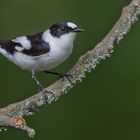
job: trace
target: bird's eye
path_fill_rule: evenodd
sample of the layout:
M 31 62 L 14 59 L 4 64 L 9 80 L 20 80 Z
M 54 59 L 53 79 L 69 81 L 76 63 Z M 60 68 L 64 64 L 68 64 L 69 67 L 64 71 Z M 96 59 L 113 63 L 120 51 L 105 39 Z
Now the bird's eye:
M 61 30 L 64 31 L 67 29 L 65 27 L 61 27 Z

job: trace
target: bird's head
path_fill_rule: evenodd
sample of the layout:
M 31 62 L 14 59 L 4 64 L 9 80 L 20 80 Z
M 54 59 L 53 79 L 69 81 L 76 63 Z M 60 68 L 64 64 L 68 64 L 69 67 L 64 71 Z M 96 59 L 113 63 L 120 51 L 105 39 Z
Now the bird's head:
M 50 28 L 50 32 L 54 37 L 58 37 L 58 38 L 63 36 L 66 35 L 70 35 L 68 34 L 72 35 L 75 35 L 79 32 L 85 31 L 84 30 L 80 28 L 79 29 L 77 25 L 71 22 L 60 22 L 58 23 L 57 23 L 51 26 Z
M 58 43 L 58 45 L 62 44 L 66 45 L 73 44 L 75 38 L 77 34 L 77 33 L 82 32 L 85 30 L 80 28 L 77 25 L 71 22 L 58 22 L 60 23 L 53 24 L 46 32 L 46 37 L 44 39 L 46 38 L 46 41 L 49 42 L 50 42 L 51 39 L 51 42 Z

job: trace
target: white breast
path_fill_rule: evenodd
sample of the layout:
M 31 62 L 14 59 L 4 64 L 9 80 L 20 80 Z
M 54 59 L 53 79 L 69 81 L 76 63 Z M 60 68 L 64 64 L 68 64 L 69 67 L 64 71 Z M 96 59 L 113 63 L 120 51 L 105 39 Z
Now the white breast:
M 47 31 L 43 34 L 43 39 L 47 42 L 49 43 L 50 47 L 50 52 L 41 56 L 35 58 L 39 63 L 37 64 L 39 64 L 37 69 L 40 70 L 49 70 L 56 67 L 62 63 L 69 57 L 72 52 L 73 48 L 73 42 L 75 37 L 74 33 L 73 35 L 67 35 L 69 34 L 62 36 L 60 37 L 62 38 L 59 38 L 55 37 L 55 38 L 49 34 L 49 30 Z

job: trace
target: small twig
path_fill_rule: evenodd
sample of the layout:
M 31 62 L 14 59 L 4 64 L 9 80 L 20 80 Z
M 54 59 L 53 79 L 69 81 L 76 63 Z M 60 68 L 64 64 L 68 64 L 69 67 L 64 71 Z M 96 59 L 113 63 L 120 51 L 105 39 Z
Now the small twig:
M 127 6 L 123 8 L 123 10 L 122 14 L 120 18 L 111 30 L 100 43 L 98 43 L 94 49 L 85 53 L 84 55 L 80 57 L 78 61 L 74 66 L 68 73 L 69 74 L 73 76 L 73 78 L 69 77 L 72 84 L 71 84 L 67 78 L 58 80 L 48 87 L 46 89 L 48 92 L 49 90 L 58 97 L 62 95 L 63 93 L 67 93 L 67 91 L 73 87 L 73 85 L 82 80 L 85 76 L 86 72 L 90 72 L 93 69 L 95 69 L 96 65 L 100 63 L 100 60 L 104 60 L 105 58 L 110 57 L 110 55 L 113 51 L 113 49 L 114 45 L 120 42 L 120 41 L 129 30 L 132 24 L 136 21 L 137 21 L 137 17 L 140 13 L 140 0 L 132 0 L 132 2 Z M 9 105 L 6 107 L 0 109 L 0 126 L 7 127 L 11 127 L 23 130 L 28 133 L 29 137 L 34 137 L 35 133 L 34 129 L 28 127 L 23 117 L 23 116 L 28 115 L 32 115 L 32 112 L 37 108 L 44 105 L 46 103 L 43 97 L 43 94 L 40 92 L 31 97 L 28 98 L 20 102 Z M 57 99 L 53 96 L 53 95 L 48 93 L 48 100 L 47 102 L 48 104 Z

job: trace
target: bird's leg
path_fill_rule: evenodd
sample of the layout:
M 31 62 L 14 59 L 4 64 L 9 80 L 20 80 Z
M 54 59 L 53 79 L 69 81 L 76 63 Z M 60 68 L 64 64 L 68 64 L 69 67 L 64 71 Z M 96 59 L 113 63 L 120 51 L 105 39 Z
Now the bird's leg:
M 56 94 L 54 94 L 54 93 L 50 91 L 46 91 L 44 87 L 43 86 L 36 77 L 36 74 L 34 70 L 32 70 L 32 79 L 36 82 L 38 86 L 41 90 L 43 92 L 44 98 L 46 102 L 48 101 L 48 97 L 46 93 L 49 93 L 53 95 L 55 99 L 56 97 L 57 99 Z
M 43 86 L 36 77 L 36 75 L 35 71 L 32 71 L 32 79 L 36 82 L 40 89 L 44 92 L 46 92 Z
M 48 74 L 58 75 L 60 79 L 61 78 L 62 78 L 66 77 L 71 84 L 73 85 L 72 81 L 71 81 L 70 77 L 73 78 L 73 76 L 69 74 L 60 73 L 48 71 L 43 71 Z
M 46 96 L 47 91 L 45 90 L 43 86 L 36 77 L 36 74 L 34 70 L 32 70 L 32 79 L 36 82 L 38 86 L 42 91 L 43 92 L 45 101 L 47 102 L 48 98 L 48 96 Z

